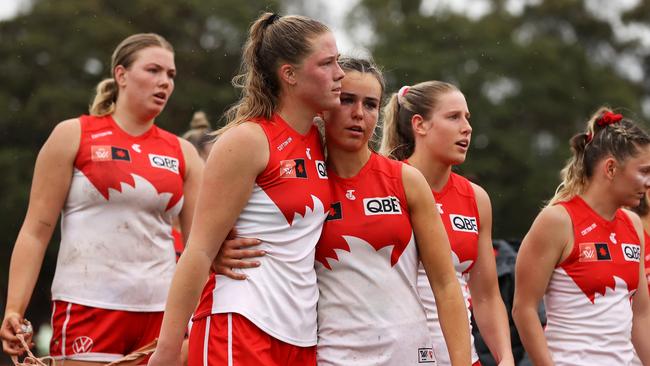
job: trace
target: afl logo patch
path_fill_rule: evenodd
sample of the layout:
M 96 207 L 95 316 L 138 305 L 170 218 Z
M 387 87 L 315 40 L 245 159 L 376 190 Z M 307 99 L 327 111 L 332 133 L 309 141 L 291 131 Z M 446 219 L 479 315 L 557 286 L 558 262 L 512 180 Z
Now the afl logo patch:
M 305 167 L 305 159 L 294 159 L 292 160 L 282 160 L 280 163 L 280 178 L 307 178 L 307 173 Z
M 130 154 L 128 150 L 123 148 L 117 147 L 112 146 L 111 149 L 112 160 L 119 160 L 131 162 L 130 156 Z
M 315 161 L 317 170 L 318 176 L 320 179 L 328 179 L 326 167 L 326 165 L 324 161 L 317 160 Z
M 154 167 L 168 170 L 177 174 L 179 174 L 179 160 L 175 158 L 162 155 L 148 154 L 149 159 L 152 167 Z
M 339 202 L 332 203 L 326 219 L 326 221 L 337 220 L 341 219 L 342 217 L 342 208 L 340 200 Z
M 397 214 L 402 214 L 400 203 L 398 198 L 393 196 L 387 196 L 389 197 L 367 198 L 363 199 L 364 209 L 365 215 L 370 216 L 374 215 Z
M 72 345 L 72 349 L 75 354 L 83 353 L 87 353 L 91 351 L 92 348 L 94 343 L 93 340 L 89 337 L 85 336 L 81 336 L 76 338 L 75 338 Z
M 611 261 L 611 256 L 608 245 L 607 243 L 579 243 L 579 262 Z
M 623 254 L 623 256 L 626 261 L 638 262 L 640 261 L 641 251 L 640 245 L 623 243 L 622 245 L 621 243 L 621 247 Z
M 453 214 L 450 214 L 449 216 L 452 228 L 455 231 L 478 233 L 477 221 L 475 217 L 471 217 Z

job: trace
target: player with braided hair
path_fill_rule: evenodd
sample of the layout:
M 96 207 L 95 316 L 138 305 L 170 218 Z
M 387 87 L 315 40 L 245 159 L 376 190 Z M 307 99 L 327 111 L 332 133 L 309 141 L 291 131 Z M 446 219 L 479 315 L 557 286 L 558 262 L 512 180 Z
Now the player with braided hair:
M 533 363 L 539 365 L 629 365 L 633 356 L 633 345 L 644 364 L 650 364 L 650 307 L 643 261 L 643 226 L 637 215 L 622 208 L 637 206 L 650 185 L 650 137 L 635 122 L 603 106 L 588 121 L 586 131 L 575 135 L 570 141 L 572 156 L 562 172 L 563 181 L 549 204 L 539 214 L 522 243 L 516 263 L 516 282 L 513 316 L 522 341 Z M 543 297 L 546 306 L 547 324 L 543 330 L 537 314 L 538 301 Z

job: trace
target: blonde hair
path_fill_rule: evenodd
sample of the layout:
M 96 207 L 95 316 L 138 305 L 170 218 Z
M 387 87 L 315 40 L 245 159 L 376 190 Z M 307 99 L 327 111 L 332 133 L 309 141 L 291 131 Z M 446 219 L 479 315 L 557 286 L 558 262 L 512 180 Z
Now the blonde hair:
M 558 202 L 567 201 L 584 192 L 589 179 L 593 176 L 595 165 L 604 158 L 610 155 L 614 157 L 618 162 L 622 163 L 629 158 L 637 155 L 639 147 L 650 144 L 650 136 L 633 121 L 621 116 L 622 120 L 609 124 L 598 123 L 606 113 L 613 113 L 609 107 L 601 107 L 588 119 L 586 131 L 575 135 L 570 139 L 571 157 L 561 172 L 562 181 L 548 204 L 552 205 Z
M 427 81 L 408 87 L 403 87 L 398 93 L 393 93 L 383 110 L 383 120 L 382 135 L 380 147 L 380 154 L 399 160 L 405 160 L 413 154 L 415 146 L 415 140 L 411 124 L 411 120 L 414 115 L 419 114 L 425 119 L 429 119 L 439 103 L 440 96 L 453 91 L 460 91 L 457 87 L 449 83 L 438 81 Z
M 160 35 L 153 33 L 140 33 L 129 36 L 125 39 L 117 46 L 112 55 L 111 62 L 111 77 L 103 80 L 96 86 L 96 94 L 89 108 L 89 114 L 97 116 L 102 116 L 110 114 L 114 112 L 119 90 L 116 82 L 114 78 L 114 71 L 116 66 L 120 65 L 128 69 L 137 58 L 137 52 L 148 47 L 161 47 L 170 51 L 174 52 L 172 45 Z
M 236 88 L 241 89 L 241 99 L 225 113 L 226 125 L 214 133 L 218 135 L 235 126 L 247 121 L 261 117 L 270 119 L 277 106 L 280 92 L 280 84 L 277 73 L 278 67 L 283 63 L 289 63 L 297 65 L 312 51 L 311 41 L 316 37 L 329 31 L 328 27 L 316 20 L 303 16 L 281 16 L 268 12 L 261 15 L 251 26 L 249 30 L 249 35 L 244 47 L 240 69 L 240 74 L 233 78 L 232 83 Z

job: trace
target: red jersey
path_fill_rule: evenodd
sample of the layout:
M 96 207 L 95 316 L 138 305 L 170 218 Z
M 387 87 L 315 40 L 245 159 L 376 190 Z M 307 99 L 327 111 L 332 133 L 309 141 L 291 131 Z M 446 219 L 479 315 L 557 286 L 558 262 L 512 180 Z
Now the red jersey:
M 632 317 L 631 298 L 636 291 L 639 277 L 640 241 L 636 231 L 628 215 L 622 210 L 618 210 L 613 220 L 609 221 L 599 216 L 581 197 L 577 196 L 569 201 L 558 203 L 567 210 L 573 225 L 573 249 L 567 258 L 554 269 L 544 297 L 548 322 L 545 331 L 548 346 L 556 365 L 628 365 L 633 357 L 631 338 Z
M 266 251 L 266 255 L 258 259 L 262 265 L 256 268 L 240 269 L 248 278 L 242 281 L 212 274 L 204 289 L 199 306 L 196 312 L 195 320 L 211 314 L 226 313 L 236 313 L 241 314 L 266 333 L 284 342 L 303 347 L 316 345 L 316 308 L 318 293 L 314 263 L 315 248 L 330 204 L 330 191 L 320 137 L 317 129 L 314 125 L 307 134 L 301 135 L 291 128 L 279 115 L 275 114 L 270 120 L 261 119 L 257 121 L 266 135 L 270 150 L 268 165 L 256 179 L 251 196 L 235 224 L 235 228 L 241 237 L 258 238 L 262 243 L 254 248 Z
M 447 233 L 451 248 L 453 262 L 467 309 L 468 320 L 471 315 L 470 308 L 470 299 L 468 287 L 469 273 L 478 256 L 478 236 L 480 224 L 480 219 L 474 190 L 469 180 L 452 172 L 447 182 L 440 192 L 433 191 L 436 204 Z M 418 275 L 418 291 L 426 310 L 428 325 L 434 337 L 434 346 L 438 365 L 451 365 L 450 359 L 440 324 L 434 297 L 425 271 L 420 263 Z M 472 342 L 472 362 L 478 361 L 478 356 Z
M 172 221 L 180 212 L 183 202 L 183 181 L 185 165 L 178 137 L 154 125 L 142 135 L 132 136 L 123 131 L 110 116 L 81 116 L 80 120 L 81 138 L 74 166 L 74 172 L 62 214 L 61 225 L 62 237 L 52 289 L 53 300 L 60 300 L 82 305 L 113 310 L 140 311 L 163 311 L 175 265 L 172 233 Z
M 320 296 L 318 303 L 318 365 L 416 365 L 420 362 L 434 362 L 431 340 L 426 323 L 426 318 L 415 287 L 419 260 L 402 180 L 402 163 L 374 154 L 355 177 L 344 179 L 329 171 L 334 201 L 317 247 L 316 266 Z

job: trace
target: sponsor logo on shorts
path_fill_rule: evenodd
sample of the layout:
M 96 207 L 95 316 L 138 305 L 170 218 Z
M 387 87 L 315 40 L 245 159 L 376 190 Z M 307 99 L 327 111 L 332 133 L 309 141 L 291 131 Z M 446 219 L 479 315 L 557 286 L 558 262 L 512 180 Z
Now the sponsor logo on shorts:
M 436 363 L 434 352 L 432 348 L 418 348 L 418 363 Z
M 450 214 L 449 216 L 452 228 L 455 231 L 478 233 L 477 221 L 475 217 L 472 217 L 454 214 Z
M 307 173 L 305 167 L 305 159 L 293 159 L 291 160 L 282 160 L 280 163 L 280 178 L 307 178 Z
M 384 197 L 366 198 L 363 199 L 364 209 L 365 215 L 369 216 L 376 215 L 398 214 L 402 213 L 399 199 L 393 196 Z
M 317 160 L 315 161 L 317 170 L 318 176 L 320 179 L 328 179 L 326 165 L 324 161 Z
M 148 154 L 149 159 L 152 166 L 158 168 L 165 169 L 177 174 L 179 174 L 179 159 L 167 156 L 154 154 Z
M 91 134 L 91 139 L 96 139 L 101 137 L 108 136 L 112 135 L 112 131 L 108 130 L 108 131 L 99 132 L 94 134 Z
M 579 243 L 579 262 L 611 261 L 611 256 L 608 245 L 607 243 Z
M 84 353 L 86 353 L 90 352 L 92 348 L 94 343 L 92 339 L 89 337 L 85 336 L 81 336 L 76 338 L 75 338 L 72 344 L 72 349 L 75 354 Z
M 342 210 L 341 201 L 332 203 L 326 219 L 326 221 L 337 220 L 341 219 L 342 217 Z
M 636 244 L 621 243 L 621 247 L 623 254 L 623 256 L 626 261 L 638 262 L 640 261 L 641 251 L 640 245 Z
M 112 160 L 111 153 L 111 146 L 103 145 L 95 145 L 91 146 L 91 160 L 96 162 L 105 161 L 110 161 Z

